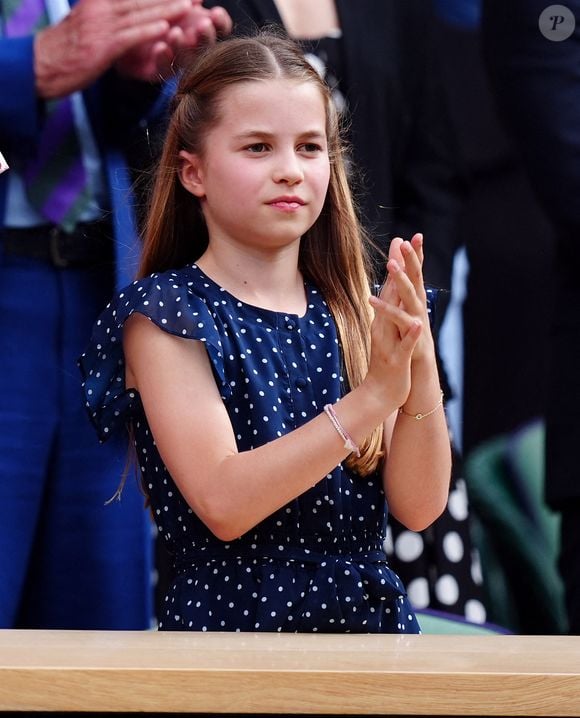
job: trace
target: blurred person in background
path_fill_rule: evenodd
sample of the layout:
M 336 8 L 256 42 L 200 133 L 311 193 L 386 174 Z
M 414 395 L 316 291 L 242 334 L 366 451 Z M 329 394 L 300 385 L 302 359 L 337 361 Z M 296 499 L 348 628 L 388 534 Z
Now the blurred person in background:
M 580 426 L 576 410 L 580 400 L 580 379 L 576 359 L 580 344 L 580 89 L 580 0 L 567 0 L 563 5 L 552 5 L 544 0 L 483 0 L 483 37 L 486 61 L 499 109 L 527 170 L 537 195 L 553 225 L 555 234 L 555 267 L 551 293 L 542 285 L 543 298 L 550 310 L 550 329 L 547 341 L 549 365 L 546 374 L 546 501 L 561 515 L 559 569 L 563 579 L 570 634 L 580 634 L 580 480 L 578 472 L 577 449 Z M 549 276 L 549 267 L 545 266 L 544 276 Z
M 104 506 L 118 485 L 125 464 L 126 446 L 114 442 L 102 450 L 87 422 L 75 363 L 92 325 L 115 285 L 129 279 L 140 250 L 134 234 L 125 154 L 147 126 L 147 117 L 163 99 L 161 78 L 169 71 L 180 49 L 215 40 L 230 29 L 229 17 L 221 8 L 205 9 L 199 0 L 80 0 L 69 5 L 67 0 L 4 0 L 0 1 L 0 144 L 11 169 L 0 178 L 0 511 L 0 628 L 148 629 L 152 621 L 151 524 L 138 491 L 126 492 L 122 501 Z

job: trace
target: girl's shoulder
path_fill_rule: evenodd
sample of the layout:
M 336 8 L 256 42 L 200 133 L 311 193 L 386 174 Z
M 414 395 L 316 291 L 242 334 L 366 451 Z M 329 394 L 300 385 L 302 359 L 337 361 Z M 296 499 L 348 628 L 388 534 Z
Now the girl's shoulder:
M 134 281 L 119 291 L 115 296 L 112 303 L 116 303 L 120 306 L 142 306 L 143 300 L 148 303 L 143 306 L 149 306 L 152 300 L 157 296 L 161 302 L 165 297 L 176 297 L 186 295 L 206 299 L 211 296 L 214 287 L 206 281 L 206 277 L 196 265 L 188 265 L 179 269 L 172 269 L 162 272 L 156 272 Z
M 143 314 L 162 329 L 173 334 L 195 338 L 200 338 L 197 329 L 203 328 L 211 315 L 211 310 L 217 289 L 195 265 L 189 265 L 184 268 L 151 274 L 135 281 L 123 288 L 114 296 L 97 321 L 96 328 L 103 326 L 110 333 L 113 329 L 119 330 L 130 315 L 136 312 Z
M 106 439 L 111 429 L 124 419 L 135 397 L 125 390 L 125 366 L 123 348 L 123 328 L 127 319 L 135 313 L 141 313 L 163 331 L 181 338 L 201 341 L 205 344 L 220 385 L 227 388 L 224 376 L 222 346 L 220 332 L 212 312 L 212 293 L 215 289 L 193 265 L 182 269 L 153 274 L 135 281 L 118 292 L 96 320 L 88 345 L 78 361 L 81 372 L 87 408 L 102 440 Z
M 97 320 L 93 328 L 92 345 L 114 344 L 122 340 L 122 332 L 125 321 L 134 313 L 141 313 L 165 332 L 179 336 L 209 342 L 217 348 L 221 348 L 221 342 L 212 311 L 216 289 L 194 264 L 181 269 L 152 274 L 137 280 L 120 290 L 106 307 Z

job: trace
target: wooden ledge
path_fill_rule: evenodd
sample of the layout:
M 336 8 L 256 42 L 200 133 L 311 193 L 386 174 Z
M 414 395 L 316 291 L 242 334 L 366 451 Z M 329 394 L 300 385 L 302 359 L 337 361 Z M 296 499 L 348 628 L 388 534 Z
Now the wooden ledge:
M 382 715 L 511 716 L 580 716 L 580 637 L 548 636 L 464 636 L 442 635 L 402 636 L 355 635 L 44 631 L 0 630 L 0 711 L 143 712 Z

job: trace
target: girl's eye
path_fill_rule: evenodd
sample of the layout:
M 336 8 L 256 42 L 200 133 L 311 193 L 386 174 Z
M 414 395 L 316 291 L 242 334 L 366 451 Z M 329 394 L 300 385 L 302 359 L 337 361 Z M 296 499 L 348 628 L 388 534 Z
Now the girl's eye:
M 307 153 L 317 153 L 322 151 L 322 147 L 318 144 L 314 143 L 306 143 L 302 145 L 301 144 L 300 149 L 303 151 Z
M 249 145 L 246 149 L 247 151 L 251 153 L 261 153 L 265 152 L 268 148 L 266 144 L 264 143 L 255 143 L 251 145 Z

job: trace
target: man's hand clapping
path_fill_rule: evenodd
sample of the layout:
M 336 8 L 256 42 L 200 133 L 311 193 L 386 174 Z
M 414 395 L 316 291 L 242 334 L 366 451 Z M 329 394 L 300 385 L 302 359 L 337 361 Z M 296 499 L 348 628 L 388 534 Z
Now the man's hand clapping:
M 35 38 L 35 67 L 37 94 L 45 99 L 61 97 L 83 89 L 113 66 L 126 76 L 145 81 L 158 81 L 167 73 L 181 49 L 195 46 L 202 42 L 213 42 L 218 35 L 230 33 L 231 20 L 223 8 L 204 9 L 200 0 L 79 0 L 68 15 L 60 22 L 39 32 Z

